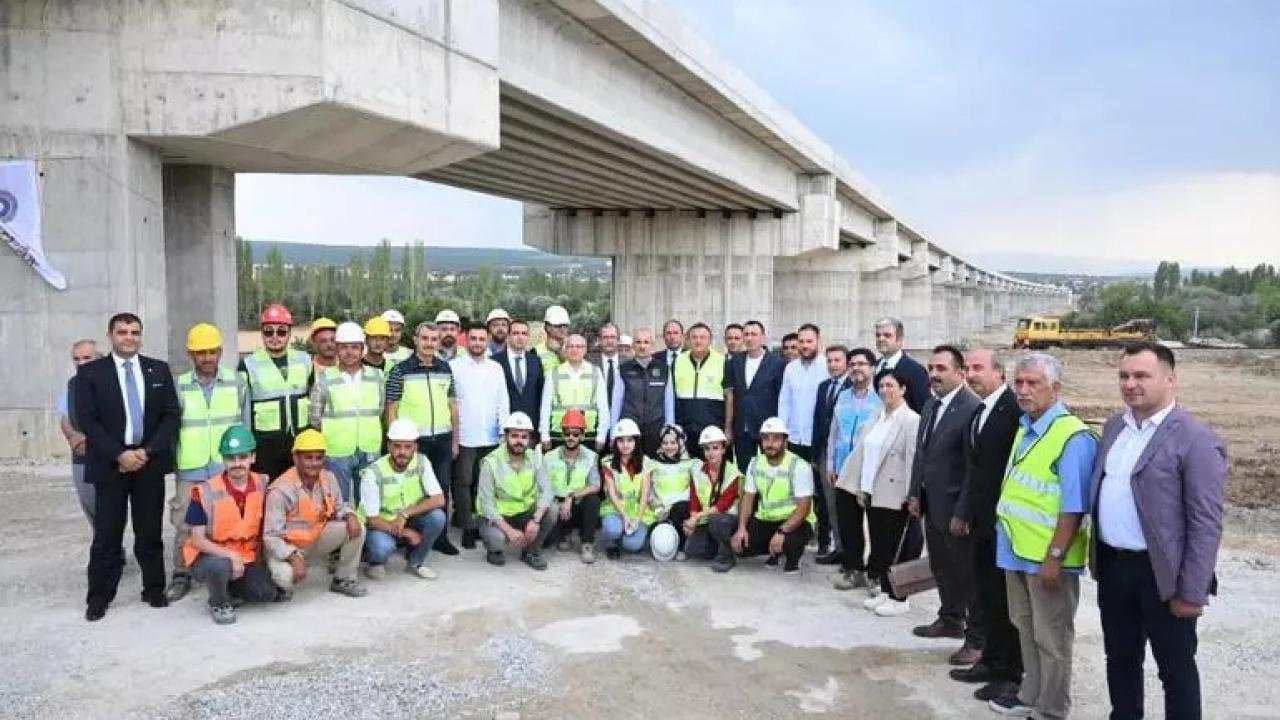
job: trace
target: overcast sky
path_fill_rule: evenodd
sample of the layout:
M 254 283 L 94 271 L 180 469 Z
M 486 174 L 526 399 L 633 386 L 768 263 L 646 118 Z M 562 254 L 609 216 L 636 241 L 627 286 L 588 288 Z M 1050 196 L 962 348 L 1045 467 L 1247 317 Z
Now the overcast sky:
M 1170 257 L 1196 266 L 1280 260 L 1280 2 L 1232 0 L 1215 2 L 1039 0 L 923 1 L 903 0 L 669 0 L 722 52 L 861 171 L 901 214 L 942 245 L 974 258 L 1035 254 L 1088 258 L 1102 271 L 1109 261 Z M 432 245 L 519 247 L 521 208 L 513 202 L 406 179 L 240 175 L 237 186 L 237 230 L 246 237 L 351 244 L 421 239 Z

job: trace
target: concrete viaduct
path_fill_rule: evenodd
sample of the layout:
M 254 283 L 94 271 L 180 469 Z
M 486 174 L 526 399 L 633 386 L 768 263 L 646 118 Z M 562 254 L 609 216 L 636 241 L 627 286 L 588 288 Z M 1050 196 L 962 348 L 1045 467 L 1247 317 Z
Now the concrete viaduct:
M 0 6 L 0 159 L 31 159 L 38 164 L 45 252 L 67 279 L 66 291 L 51 289 L 12 252 L 0 252 L 0 341 L 7 352 L 0 403 L 0 457 L 41 457 L 62 449 L 53 404 L 66 373 L 69 342 L 80 336 L 102 337 L 107 314 L 130 308 L 145 318 L 149 353 L 181 362 L 182 336 L 193 321 L 212 320 L 229 333 L 236 326 L 234 180 L 238 171 L 406 175 L 524 201 L 524 243 L 550 252 L 614 257 L 614 316 L 624 328 L 679 317 L 721 324 L 754 316 L 773 329 L 814 321 L 832 338 L 869 342 L 875 316 L 902 316 L 913 347 L 964 336 L 1017 315 L 1063 304 L 1065 293 L 977 267 L 929 238 L 886 205 L 851 166 L 715 52 L 673 11 L 652 0 L 147 0 L 136 2 L 8 0 Z

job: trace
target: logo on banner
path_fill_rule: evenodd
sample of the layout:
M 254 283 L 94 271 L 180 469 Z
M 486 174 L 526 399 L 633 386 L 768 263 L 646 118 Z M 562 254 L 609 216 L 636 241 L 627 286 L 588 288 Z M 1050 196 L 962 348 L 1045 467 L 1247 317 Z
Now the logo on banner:
M 42 246 L 41 223 L 36 164 L 30 160 L 15 161 L 0 161 L 0 237 L 18 257 L 52 286 L 60 290 L 67 289 L 65 277 L 48 262 Z

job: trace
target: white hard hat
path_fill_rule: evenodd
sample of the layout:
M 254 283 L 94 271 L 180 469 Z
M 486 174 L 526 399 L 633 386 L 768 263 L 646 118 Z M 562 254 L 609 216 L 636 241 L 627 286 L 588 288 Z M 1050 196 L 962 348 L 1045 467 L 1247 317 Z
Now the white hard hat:
M 489 312 L 486 318 L 486 325 L 494 320 L 498 320 L 498 319 L 510 321 L 511 319 L 508 313 L 503 308 L 495 308 Z
M 461 324 L 459 316 L 452 310 L 446 309 L 440 311 L 435 318 L 434 322 L 438 324 L 441 323 L 450 322 L 456 324 Z
M 503 431 L 514 430 L 523 430 L 532 432 L 534 429 L 533 424 L 528 415 L 521 411 L 517 411 L 510 414 L 503 425 Z
M 393 309 L 389 309 L 383 312 L 381 318 L 390 323 L 397 323 L 403 325 L 405 322 L 404 316 L 397 310 Z
M 633 346 L 633 340 L 631 336 L 625 334 L 620 336 L 619 341 L 619 346 Z
M 623 418 L 616 423 L 613 433 L 613 438 L 628 437 L 640 437 L 641 433 L 639 428 L 635 421 L 629 418 Z
M 570 318 L 568 312 L 562 306 L 556 305 L 552 305 L 547 308 L 544 315 L 544 323 L 551 325 L 566 325 L 570 324 Z
M 398 418 L 392 422 L 387 432 L 387 439 L 393 441 L 416 441 L 419 437 L 419 431 L 417 425 L 411 419 L 405 418 Z
M 719 427 L 713 426 L 707 426 L 701 431 L 698 442 L 700 446 L 718 442 L 723 443 L 727 443 L 727 438 L 725 434 Z
M 670 561 L 674 559 L 678 551 L 679 537 L 676 529 L 671 523 L 662 523 L 655 526 L 651 532 L 649 540 L 651 553 L 655 560 L 662 561 Z
M 788 429 L 783 421 L 778 417 L 770 417 L 763 422 L 759 431 L 759 435 L 768 434 L 776 434 L 789 435 Z
M 340 344 L 345 343 L 365 343 L 365 335 L 362 329 L 357 323 L 348 321 L 340 324 L 337 328 L 335 334 L 335 341 Z

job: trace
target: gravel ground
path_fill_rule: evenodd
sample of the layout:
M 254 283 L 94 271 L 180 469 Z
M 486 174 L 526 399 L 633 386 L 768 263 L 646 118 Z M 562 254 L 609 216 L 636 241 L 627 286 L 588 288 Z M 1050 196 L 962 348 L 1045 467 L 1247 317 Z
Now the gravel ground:
M 319 578 L 307 583 L 290 604 L 244 608 L 236 625 L 218 628 L 207 619 L 202 589 L 166 610 L 152 610 L 138 601 L 138 570 L 130 558 L 117 601 L 104 621 L 89 626 L 82 618 L 88 528 L 79 514 L 62 466 L 0 465 L 0 623 L 6 642 L 0 661 L 0 715 L 6 718 L 220 718 L 413 717 L 526 718 L 558 717 L 785 718 L 795 717 L 994 718 L 944 673 L 953 644 L 916 639 L 908 630 L 932 617 L 937 600 L 925 595 L 904 618 L 879 619 L 859 608 L 862 595 L 831 591 L 825 572 L 808 565 L 800 577 L 788 577 L 750 561 L 723 577 L 699 563 L 658 564 L 639 556 L 584 567 L 574 554 L 550 553 L 551 570 L 538 574 L 519 564 L 494 570 L 476 553 L 434 561 L 442 577 L 432 584 L 394 572 L 358 601 L 328 593 Z M 1201 667 L 1209 718 L 1280 718 L 1280 631 L 1273 611 L 1280 584 L 1280 516 L 1271 511 L 1233 512 L 1220 567 L 1222 595 L 1201 624 Z M 1074 718 L 1104 718 L 1106 707 L 1101 642 L 1092 582 L 1086 581 L 1077 622 Z M 1149 673 L 1149 717 L 1163 715 L 1154 667 Z

